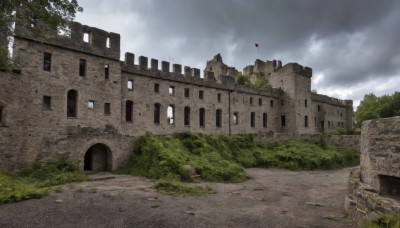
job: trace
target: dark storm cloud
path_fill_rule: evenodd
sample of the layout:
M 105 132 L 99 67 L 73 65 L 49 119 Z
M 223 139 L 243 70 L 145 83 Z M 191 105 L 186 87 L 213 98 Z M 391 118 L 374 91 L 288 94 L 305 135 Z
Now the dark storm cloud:
M 122 48 L 132 48 L 136 50 L 123 50 L 184 64 L 204 68 L 205 61 L 220 51 L 227 64 L 234 66 L 241 70 L 245 65 L 252 64 L 257 57 L 264 60 L 276 58 L 285 62 L 296 62 L 314 68 L 314 77 L 320 75 L 314 85 L 326 91 L 330 88 L 347 88 L 361 85 L 372 81 L 387 80 L 394 77 L 400 77 L 400 51 L 399 47 L 400 33 L 400 0 L 343 0 L 339 1 L 305 0 L 288 1 L 280 0 L 217 0 L 165 0 L 105 1 L 82 1 L 85 11 L 81 18 L 85 21 L 85 14 L 101 14 L 115 23 L 125 22 L 128 26 L 120 31 L 113 30 L 115 26 L 104 28 L 122 34 Z M 93 20 L 84 22 L 92 25 L 102 27 Z M 253 43 L 260 43 L 259 55 Z M 359 99 L 359 95 L 353 98 L 349 92 L 350 99 Z M 134 18 L 128 17 L 135 14 Z

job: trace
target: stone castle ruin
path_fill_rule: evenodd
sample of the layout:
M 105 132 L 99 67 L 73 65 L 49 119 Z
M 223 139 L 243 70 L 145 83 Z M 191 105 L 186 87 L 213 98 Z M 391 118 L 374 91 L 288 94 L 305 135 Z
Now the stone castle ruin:
M 0 170 L 19 170 L 34 161 L 56 156 L 66 156 L 79 160 L 83 170 L 111 170 L 126 164 L 133 140 L 146 132 L 163 135 L 186 131 L 209 134 L 272 133 L 297 134 L 312 134 L 333 131 L 339 128 L 352 129 L 352 119 L 353 109 L 351 100 L 341 100 L 311 92 L 312 69 L 295 63 L 290 63 L 283 65 L 281 61 L 267 61 L 257 60 L 251 68 L 250 79 L 252 74 L 262 72 L 268 80 L 272 88 L 266 89 L 257 89 L 236 85 L 235 80 L 238 70 L 224 64 L 221 56 L 217 55 L 208 62 L 202 78 L 198 69 L 167 62 L 140 56 L 136 64 L 134 54 L 126 52 L 124 61 L 120 61 L 120 35 L 75 22 L 70 23 L 70 35 L 58 35 L 56 30 L 45 31 L 55 39 L 41 39 L 33 34 L 30 24 L 18 22 L 15 29 L 14 45 L 13 50 L 15 68 L 12 73 L 0 71 Z

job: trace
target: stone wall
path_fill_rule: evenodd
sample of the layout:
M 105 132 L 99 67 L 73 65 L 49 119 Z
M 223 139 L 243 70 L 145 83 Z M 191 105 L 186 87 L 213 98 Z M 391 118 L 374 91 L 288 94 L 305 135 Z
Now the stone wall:
M 365 121 L 362 123 L 361 146 L 361 154 L 360 171 L 353 171 L 353 174 L 350 178 L 346 200 L 346 210 L 359 221 L 363 218 L 374 219 L 378 218 L 383 213 L 389 213 L 400 210 L 400 177 L 400 117 L 389 118 Z

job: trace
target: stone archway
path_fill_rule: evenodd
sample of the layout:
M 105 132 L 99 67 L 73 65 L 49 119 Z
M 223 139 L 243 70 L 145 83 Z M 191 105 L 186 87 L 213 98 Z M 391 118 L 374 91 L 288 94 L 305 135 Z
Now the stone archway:
M 112 154 L 110 148 L 104 144 L 98 143 L 90 147 L 86 152 L 84 158 L 84 170 L 87 171 L 111 171 L 112 169 Z

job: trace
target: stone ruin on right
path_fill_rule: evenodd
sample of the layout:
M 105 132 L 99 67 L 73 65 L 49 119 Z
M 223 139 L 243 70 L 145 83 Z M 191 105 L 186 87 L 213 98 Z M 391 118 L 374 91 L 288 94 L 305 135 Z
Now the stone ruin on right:
M 365 218 L 371 220 L 375 220 L 384 214 L 388 214 L 400 211 L 400 116 L 395 117 L 365 121 L 362 125 L 361 136 L 361 155 L 360 168 L 354 169 L 350 176 L 345 202 L 345 208 L 349 215 L 353 217 L 359 223 Z

